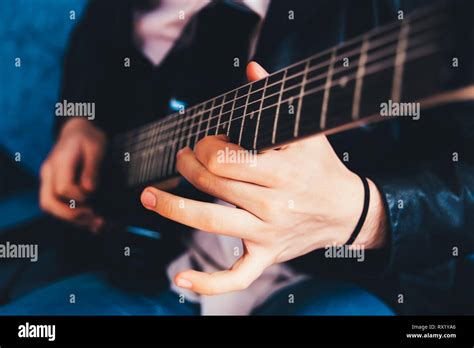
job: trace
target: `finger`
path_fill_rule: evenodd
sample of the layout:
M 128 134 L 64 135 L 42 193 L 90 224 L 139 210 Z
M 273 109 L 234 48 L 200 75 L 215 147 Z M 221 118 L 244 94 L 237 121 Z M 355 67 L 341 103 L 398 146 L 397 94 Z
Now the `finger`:
M 52 179 L 53 191 L 55 195 L 68 200 L 73 199 L 76 201 L 81 203 L 85 201 L 86 197 L 85 193 L 75 181 L 76 176 L 76 172 L 80 158 L 79 148 L 77 148 L 70 151 L 63 149 L 60 153 L 53 155 L 52 164 Z
M 246 254 L 235 263 L 231 270 L 220 271 L 213 273 L 208 273 L 191 270 L 178 273 L 175 277 L 174 281 L 177 286 L 189 289 L 200 294 L 207 295 L 216 295 L 245 289 L 258 278 L 269 264 L 260 260 L 256 257 Z
M 102 149 L 97 146 L 89 144 L 85 144 L 83 150 L 83 167 L 80 179 L 80 183 L 83 189 L 89 192 L 92 192 L 96 188 L 98 176 L 99 169 L 99 165 L 102 159 L 103 155 Z
M 245 209 L 253 213 L 258 216 L 258 213 L 261 209 L 260 198 L 267 197 L 270 193 L 268 189 L 260 186 L 225 178 L 215 175 L 207 170 L 197 159 L 193 151 L 188 147 L 179 152 L 176 166 L 181 175 L 187 179 L 191 184 L 200 190 L 220 199 Z
M 218 204 L 202 202 L 184 198 L 162 191 L 152 187 L 148 187 L 143 192 L 141 196 L 141 201 L 145 208 L 154 211 L 164 217 L 185 225 L 207 232 L 221 234 L 255 241 L 259 240 L 257 231 L 262 230 L 265 224 L 250 213 L 241 209 L 224 206 Z
M 73 221 L 76 225 L 84 227 L 91 231 L 91 232 L 96 233 L 102 228 L 105 222 L 103 218 L 102 217 L 92 216 L 88 216 L 90 217 L 82 218 L 83 219 Z
M 72 221 L 79 221 L 94 216 L 92 209 L 85 207 L 80 207 L 70 208 L 70 206 L 59 199 L 54 194 L 52 184 L 52 169 L 48 167 L 42 171 L 40 190 L 40 204 L 43 210 L 63 220 Z
M 213 174 L 223 177 L 267 187 L 273 187 L 277 184 L 276 175 L 281 167 L 281 163 L 275 160 L 275 156 L 269 154 L 278 152 L 274 151 L 258 155 L 253 152 L 250 152 L 235 144 L 231 143 L 225 138 L 221 136 L 209 136 L 199 141 L 195 149 L 195 153 L 198 160 Z
M 255 81 L 259 80 L 268 76 L 268 72 L 262 67 L 257 63 L 253 61 L 252 61 L 248 63 L 246 70 L 247 78 L 249 82 Z

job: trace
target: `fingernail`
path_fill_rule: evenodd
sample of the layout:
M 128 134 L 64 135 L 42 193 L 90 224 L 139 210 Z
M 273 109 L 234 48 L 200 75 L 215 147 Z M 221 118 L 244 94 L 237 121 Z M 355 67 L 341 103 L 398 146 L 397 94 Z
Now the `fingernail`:
M 176 283 L 178 287 L 186 288 L 190 288 L 192 287 L 192 283 L 188 280 L 183 278 L 179 278 Z
M 185 148 L 181 149 L 177 152 L 177 156 L 179 156 L 183 153 L 184 149 Z
M 148 208 L 154 208 L 156 205 L 156 198 L 154 194 L 149 191 L 145 191 L 142 195 L 142 196 L 141 200 L 143 205 Z
M 266 75 L 268 74 L 266 70 L 261 66 L 260 66 L 257 62 L 255 66 L 257 73 L 258 71 L 259 75 Z
M 83 182 L 83 187 L 88 191 L 92 191 L 94 188 L 94 184 L 92 180 L 88 178 L 86 178 Z

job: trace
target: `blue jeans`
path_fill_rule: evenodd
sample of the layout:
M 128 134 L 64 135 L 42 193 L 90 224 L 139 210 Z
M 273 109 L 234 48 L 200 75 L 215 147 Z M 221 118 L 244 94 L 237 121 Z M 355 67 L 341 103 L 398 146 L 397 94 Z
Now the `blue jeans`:
M 0 308 L 0 315 L 173 315 L 199 315 L 199 306 L 188 302 L 181 303 L 178 295 L 169 290 L 163 292 L 156 296 L 147 296 L 126 292 L 111 286 L 103 280 L 100 274 L 93 273 L 74 276 L 63 280 L 35 291 Z M 293 315 L 393 315 L 392 310 L 376 297 L 367 291 L 352 284 L 320 280 L 309 280 L 283 289 L 276 293 L 262 306 L 253 312 L 257 315 L 272 315 L 276 314 Z M 288 298 L 293 294 L 294 303 Z

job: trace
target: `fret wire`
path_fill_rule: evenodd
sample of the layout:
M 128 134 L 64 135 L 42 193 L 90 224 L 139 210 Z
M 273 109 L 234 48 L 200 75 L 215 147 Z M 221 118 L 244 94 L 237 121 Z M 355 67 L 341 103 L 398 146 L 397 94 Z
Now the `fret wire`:
M 138 137 L 142 138 L 144 134 L 146 136 L 145 137 L 153 132 L 154 127 L 161 123 L 162 124 L 169 124 L 171 120 L 175 117 L 179 115 L 179 113 L 174 113 L 167 116 L 166 117 L 150 123 L 135 130 L 130 131 L 124 134 L 129 134 L 127 141 L 128 140 L 132 140 L 137 137 Z M 139 130 L 143 127 L 145 127 L 146 125 L 148 129 L 145 131 L 137 131 Z M 122 134 L 120 134 L 115 137 L 119 139 L 120 139 L 122 135 Z M 194 108 L 197 106 L 194 106 L 190 108 Z M 137 133 L 136 135 L 134 134 Z M 131 145 L 133 144 L 128 144 Z
M 158 148 L 155 146 L 160 143 L 162 137 L 161 130 L 163 123 L 162 123 L 155 127 L 154 138 L 156 138 L 154 144 L 154 146 L 155 152 L 160 148 Z M 161 162 L 161 155 L 160 157 L 160 161 L 157 159 L 154 161 L 152 162 L 154 163 L 151 170 L 152 170 L 153 174 L 156 170 L 158 165 L 158 162 L 160 162 Z
M 365 68 L 367 60 L 367 53 L 370 47 L 370 43 L 366 37 L 361 47 L 360 57 L 358 63 L 358 69 L 356 74 L 357 78 L 356 78 L 354 94 L 352 109 L 352 119 L 356 120 L 359 117 L 360 109 L 361 91 L 362 93 L 363 80 L 365 73 Z
M 159 177 L 161 177 L 163 176 L 162 172 L 165 167 L 165 165 L 167 157 L 168 148 L 166 145 L 162 144 L 161 143 L 159 147 L 156 148 L 158 149 L 162 148 L 163 150 L 160 157 L 160 162 L 156 172 L 157 172 Z M 161 129 L 160 130 L 160 138 L 167 141 L 167 136 L 165 139 L 165 135 L 168 135 L 163 132 L 161 132 Z M 176 116 L 172 118 L 176 118 L 176 122 L 178 117 Z M 164 124 L 160 127 L 160 128 L 163 128 Z M 168 120 L 171 121 L 171 120 L 172 119 Z
M 269 78 L 267 77 L 264 84 L 262 96 L 260 102 L 259 110 L 258 112 L 258 116 L 256 124 L 256 128 L 254 138 L 253 147 L 255 150 L 257 146 L 256 146 L 259 128 L 260 120 L 263 104 L 264 99 L 265 97 L 266 89 Z
M 167 167 L 170 155 L 171 149 L 170 144 L 171 146 L 172 137 L 172 135 L 167 141 L 165 146 L 165 150 L 163 164 L 160 171 L 160 177 L 162 177 L 166 176 L 167 172 Z M 178 117 L 174 117 L 176 123 L 177 123 Z M 173 131 L 176 128 L 172 128 Z M 174 131 L 170 132 L 173 133 L 173 132 Z
M 366 76 L 368 76 L 382 71 L 394 67 L 394 63 L 393 59 L 389 58 L 380 63 L 378 63 L 374 66 L 366 69 Z M 431 43 L 431 49 L 423 48 L 411 53 L 412 54 L 407 55 L 406 62 L 416 59 L 439 52 L 439 48 L 434 47 L 435 45 Z M 311 95 L 324 91 L 323 85 L 305 92 L 305 97 Z M 349 78 L 348 76 L 348 81 L 356 80 L 356 75 L 354 72 Z M 331 88 L 337 85 L 337 82 L 333 82 Z M 366 115 L 363 117 L 369 117 L 372 115 Z M 269 141 L 270 141 L 270 138 L 264 138 Z M 286 99 L 287 102 L 290 98 Z M 269 107 L 276 105 L 276 104 L 270 106 Z
M 151 160 L 150 159 L 150 163 L 147 164 L 147 179 L 149 179 L 150 175 L 152 172 L 153 167 L 155 162 L 157 161 Z M 154 129 L 151 134 L 152 139 L 151 140 L 151 144 L 153 144 L 152 146 L 155 144 L 157 136 L 157 128 L 159 127 L 154 127 Z M 155 152 L 153 146 L 152 148 L 152 155 Z M 148 156 L 151 157 L 155 157 L 153 156 Z
M 168 175 L 172 174 L 173 171 L 175 166 L 176 156 L 178 149 L 179 151 L 178 145 L 179 147 L 178 141 L 180 138 L 180 133 L 182 130 L 183 126 L 181 124 L 181 128 L 180 126 L 176 126 L 176 131 L 174 134 L 172 142 L 173 146 L 171 150 L 170 156 L 170 160 L 168 166 L 168 172 L 167 170 Z M 177 122 L 183 117 L 177 117 Z
M 262 108 L 262 110 L 267 109 L 276 105 L 277 107 L 279 103 L 275 103 L 264 108 Z M 356 76 L 356 74 L 351 74 L 353 75 L 347 75 L 348 79 L 347 81 L 350 81 L 352 76 Z M 317 77 L 306 81 L 309 83 L 310 83 L 315 80 L 319 80 L 318 79 Z M 324 87 L 325 84 L 323 84 L 319 86 L 314 89 L 321 90 L 321 87 Z M 391 58 L 386 59 L 386 61 L 393 61 L 393 57 L 389 57 Z M 337 81 L 332 83 L 331 87 L 335 86 L 338 82 Z M 235 118 L 234 120 L 236 120 L 248 115 L 243 115 L 243 116 Z M 289 101 L 291 98 L 291 97 L 287 99 L 283 101 L 281 102 L 284 102 Z M 291 87 L 294 88 L 294 86 Z
M 408 18 L 405 23 L 402 27 L 399 34 L 398 43 L 396 51 L 395 64 L 393 81 L 392 88 L 392 102 L 399 102 L 400 98 L 402 83 L 404 68 L 404 62 L 406 54 L 406 50 L 408 43 L 408 35 L 410 26 Z
M 277 107 L 274 124 L 273 128 L 272 139 L 272 143 L 274 144 L 276 140 L 276 135 L 277 125 L 279 117 L 281 105 L 282 96 L 284 91 L 284 87 L 288 70 L 285 70 L 284 73 L 283 80 L 282 78 L 281 86 L 277 103 Z
M 386 69 L 394 67 L 394 60 L 390 58 L 378 63 L 374 66 L 370 67 L 366 69 L 367 76 L 368 75 L 382 71 Z M 437 51 L 438 47 L 435 45 L 431 44 L 431 50 L 427 50 L 426 48 L 421 48 L 416 51 L 418 52 L 411 52 L 406 58 L 405 62 L 431 54 Z M 325 86 L 321 85 L 317 87 L 312 89 L 305 92 L 304 96 L 306 96 L 317 93 L 323 91 Z M 356 73 L 352 73 L 348 79 L 350 81 L 356 79 Z M 333 84 L 331 87 L 335 86 L 337 82 L 333 82 Z M 276 104 L 266 107 L 267 108 L 275 106 Z M 286 101 L 292 98 L 289 98 L 284 101 Z M 236 118 L 237 119 L 243 117 L 243 116 Z
M 206 132 L 206 137 L 208 134 L 209 129 L 211 118 L 212 118 L 212 114 L 216 99 L 213 99 L 211 106 L 211 108 L 209 110 L 209 114 L 207 123 Z
M 205 114 L 208 114 L 208 117 L 206 129 L 204 136 L 201 139 L 207 136 L 208 136 L 211 123 L 211 121 L 216 117 L 213 117 L 214 109 L 218 108 L 214 105 L 216 105 L 216 99 L 219 99 L 217 98 L 215 99 L 214 99 L 211 107 L 208 113 Z
M 299 102 L 298 104 L 296 117 L 294 131 L 294 138 L 298 136 L 300 117 L 303 100 L 303 96 L 305 88 L 307 77 L 308 70 L 309 66 L 309 60 L 305 65 L 305 69 L 302 82 L 301 85 L 299 97 Z
M 437 50 L 438 46 L 434 44 L 430 44 L 432 45 L 418 47 L 416 51 L 406 55 L 404 62 L 425 55 L 430 54 Z M 366 76 L 373 73 L 377 72 L 389 67 L 393 67 L 393 62 L 390 62 L 390 59 L 386 59 L 379 63 L 369 67 L 366 72 Z M 304 93 L 304 96 L 316 93 L 320 91 L 322 86 L 318 86 Z M 169 125 L 169 122 L 162 122 L 164 123 L 157 124 L 153 130 L 154 134 L 158 131 L 158 127 L 161 127 L 165 125 Z M 352 74 L 348 76 L 350 80 L 357 78 L 357 74 Z M 237 96 L 237 92 L 235 92 L 233 106 L 231 116 L 234 110 L 235 102 Z M 332 82 L 330 88 L 337 84 L 337 80 L 336 82 Z M 241 116 L 244 122 L 246 115 L 244 111 L 244 115 Z M 262 99 L 267 97 L 264 92 L 262 95 Z M 273 107 L 276 103 L 265 108 Z M 176 124 L 179 119 L 175 119 Z M 135 171 L 135 177 L 138 172 Z M 324 86 L 324 90 L 326 90 L 326 86 Z M 247 102 L 249 96 L 247 94 Z M 261 107 L 263 103 L 261 99 Z M 190 128 L 190 132 L 192 132 L 192 128 Z M 388 62 L 388 65 L 383 63 Z M 285 83 L 281 82 L 282 86 Z M 250 88 L 249 93 L 252 93 Z M 186 129 L 183 124 L 183 129 Z M 221 106 L 221 112 L 222 110 L 222 104 Z M 261 114 L 261 110 L 264 108 L 261 108 L 260 112 Z M 220 118 L 221 114 L 220 112 L 219 116 Z M 144 139 L 146 141 L 150 139 Z M 194 110 L 197 111 L 197 108 Z M 241 117 L 235 118 L 237 119 Z
M 310 83 L 314 81 L 321 80 L 324 76 L 324 75 L 322 76 L 317 76 L 311 79 L 307 80 L 307 83 Z M 343 70 L 343 68 L 342 68 L 334 70 L 336 71 L 333 72 L 336 73 Z M 267 109 L 269 106 L 265 107 L 267 108 L 263 108 L 263 109 Z M 275 104 L 271 106 L 278 105 L 279 104 Z M 392 57 L 388 58 L 390 59 L 394 58 Z M 334 85 L 338 82 L 336 82 L 332 85 Z M 295 86 L 290 87 L 293 88 L 295 88 Z M 291 99 L 290 97 L 288 100 Z M 322 84 L 321 86 L 323 86 Z M 276 95 L 275 93 L 274 95 Z M 245 116 L 247 116 L 246 114 Z
M 145 151 L 143 152 L 142 153 L 143 159 L 144 160 L 140 161 L 141 171 L 141 176 L 140 180 L 143 181 L 146 179 L 146 173 L 149 160 L 149 151 Z
M 330 52 L 332 49 L 351 45 L 356 43 L 362 40 L 365 36 L 372 37 L 379 34 L 386 32 L 398 27 L 399 23 L 393 23 L 372 29 L 369 33 L 357 36 L 347 41 L 341 43 L 334 47 L 321 52 L 314 55 L 302 61 L 296 62 L 286 67 L 276 71 L 272 75 L 277 74 L 285 70 L 300 64 L 306 60 L 312 60 Z M 409 18 L 412 20 L 418 17 L 426 16 L 431 12 L 436 10 L 441 4 L 436 4 L 435 6 L 416 10 L 409 15 L 404 18 Z M 139 133 L 146 130 L 151 125 L 149 124 L 137 128 L 134 132 Z M 204 101 L 190 108 L 196 108 L 206 103 L 208 101 Z M 129 132 L 117 135 L 117 137 L 125 137 L 129 136 Z M 253 83 L 251 82 L 228 92 L 224 93 L 225 94 L 243 87 Z M 170 117 L 173 115 L 169 115 L 166 117 Z
M 138 146 L 139 145 L 147 142 L 151 137 L 152 136 L 145 137 L 147 136 L 143 136 L 148 133 L 143 133 L 139 135 L 139 139 L 143 139 L 139 141 L 133 143 L 127 142 L 127 149 L 131 150 L 132 149 L 136 149 Z M 158 122 L 154 125 L 158 125 L 158 123 L 168 124 L 169 122 L 170 121 L 176 117 L 173 113 L 173 117 L 169 117 L 171 118 L 167 119 L 167 122 Z M 150 133 L 151 136 L 152 129 L 151 128 L 148 132 Z M 165 135 L 168 135 L 168 133 L 165 133 Z
M 309 72 L 317 69 L 324 66 L 324 63 L 322 63 L 310 68 L 308 71 Z M 293 78 L 302 74 L 304 72 L 300 72 L 293 75 L 288 76 L 287 75 L 286 80 Z M 354 55 L 359 54 L 359 50 L 357 49 L 356 49 L 351 52 L 357 52 L 353 54 L 351 55 Z M 266 87 L 269 87 L 273 85 L 275 85 L 280 82 L 276 82 Z M 378 40 L 380 41 L 376 41 L 373 43 L 379 43 L 383 40 Z M 378 46 L 374 46 L 371 48 L 378 48 Z M 343 55 L 345 56 L 343 57 L 348 56 L 347 53 Z M 255 91 L 253 92 L 256 92 L 262 90 L 260 89 Z M 244 97 L 246 96 L 241 96 L 243 97 L 236 98 L 239 99 Z M 199 114 L 198 114 L 193 117 L 199 116 Z M 196 108 L 196 106 L 195 106 L 191 108 Z M 307 59 L 309 60 L 313 59 L 312 57 L 311 59 Z M 388 40 L 384 40 L 382 41 L 386 41 Z M 395 36 L 398 37 L 398 36 L 399 35 Z M 300 64 L 302 63 L 300 62 L 299 62 Z M 271 76 L 274 74 L 270 75 Z
M 222 100 L 222 101 L 219 112 L 218 113 L 218 118 L 217 122 L 216 131 L 214 135 L 217 135 L 219 129 L 220 121 L 221 117 L 224 104 L 225 99 L 225 95 Z
M 157 145 L 160 143 L 161 137 L 161 129 L 163 125 L 164 124 L 160 124 L 158 128 L 157 126 L 157 133 L 156 137 L 157 139 L 154 145 L 156 150 Z M 162 156 L 160 156 L 160 160 L 157 159 L 153 162 L 155 163 L 152 169 L 153 172 L 155 173 L 161 164 L 162 158 Z
M 192 131 L 192 127 L 189 127 L 189 132 L 186 138 L 187 139 L 186 142 L 186 147 L 190 147 L 191 137 Z M 192 121 L 193 117 L 195 116 L 191 114 L 190 121 Z M 191 122 L 190 122 L 191 124 L 193 123 Z
M 245 120 L 245 115 L 248 105 L 248 101 L 250 96 L 252 92 L 251 87 L 249 87 L 249 89 L 246 100 L 244 109 L 243 114 L 240 130 L 239 135 L 238 145 L 240 146 L 241 145 L 241 141 L 243 130 L 243 128 Z
M 319 78 L 316 78 L 312 80 L 318 80 L 317 79 Z M 310 83 L 311 81 L 311 80 L 309 81 Z M 294 88 L 294 86 L 291 87 Z M 382 51 L 382 53 L 383 53 L 383 52 Z M 336 71 L 335 72 L 336 74 Z M 169 123 L 169 122 L 168 121 L 168 123 Z
M 229 135 L 232 122 L 232 120 L 235 108 L 235 105 L 238 93 L 238 90 L 236 90 L 235 93 L 232 106 L 231 109 L 228 123 L 227 128 L 226 136 L 228 137 Z
M 374 66 L 368 68 L 366 77 L 371 74 L 379 72 L 389 68 L 393 67 L 394 63 L 394 59 L 387 59 L 383 62 L 387 62 L 386 64 L 382 63 L 379 63 Z M 427 50 L 419 49 L 417 52 L 417 54 L 413 52 L 407 56 L 406 61 L 409 61 L 413 59 L 419 58 L 422 56 L 433 53 L 436 49 Z M 304 96 L 306 96 L 320 92 L 325 89 L 322 85 L 305 92 Z M 347 79 L 352 80 L 356 78 L 356 73 L 354 73 Z M 336 83 L 334 81 L 332 88 Z M 284 101 L 290 100 L 289 98 Z M 272 107 L 274 105 L 266 107 Z M 435 45 L 430 45 L 433 46 Z
M 320 121 L 320 129 L 324 129 L 326 125 L 326 119 L 328 103 L 329 99 L 330 87 L 332 83 L 332 75 L 333 77 L 335 59 L 336 49 L 334 49 L 331 55 L 331 65 L 330 65 L 326 80 L 325 89 L 323 99 L 321 114 Z
M 192 145 L 193 150 L 196 146 L 198 139 L 200 131 L 200 128 L 202 120 L 203 115 L 206 111 L 202 112 L 201 112 L 199 116 L 199 120 L 197 124 L 197 131 L 195 135 L 196 135 L 193 146 Z M 215 99 L 215 97 L 213 101 L 214 103 Z
M 366 76 L 384 70 L 384 69 L 393 67 L 393 57 L 384 60 L 383 63 L 387 62 L 388 64 L 377 63 L 374 67 L 370 67 L 366 69 Z M 412 52 L 413 59 L 417 58 L 420 56 L 424 56 L 436 52 L 436 49 L 428 50 L 425 47 L 420 49 L 416 52 Z M 303 97 L 319 92 L 324 91 L 325 89 L 325 84 L 316 87 L 310 90 L 305 91 Z M 348 82 L 354 80 L 356 77 L 356 73 L 353 73 L 347 76 Z M 279 105 L 275 103 L 261 109 L 264 110 Z M 336 81 L 333 81 L 330 87 L 331 88 L 335 86 L 340 82 Z M 290 97 L 282 101 L 282 103 L 289 101 L 295 97 Z M 234 119 L 236 120 L 240 119 L 251 114 L 250 113 L 236 118 Z M 429 48 L 433 48 L 434 44 L 430 44 Z M 409 59 L 406 59 L 407 62 Z M 409 57 L 410 55 L 406 56 Z
M 186 138 L 185 139 L 184 135 L 186 132 L 186 122 L 182 122 L 182 123 L 178 137 L 178 144 L 177 148 L 178 150 L 182 148 L 183 142 Z M 184 121 L 186 118 L 186 112 L 182 117 Z

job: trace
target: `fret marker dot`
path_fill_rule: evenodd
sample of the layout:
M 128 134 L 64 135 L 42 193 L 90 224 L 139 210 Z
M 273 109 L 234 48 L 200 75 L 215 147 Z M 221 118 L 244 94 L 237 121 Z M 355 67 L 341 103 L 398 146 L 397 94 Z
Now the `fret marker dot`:
M 344 76 L 339 79 L 339 84 L 341 87 L 345 87 L 346 86 L 348 82 L 348 77 L 346 76 Z

